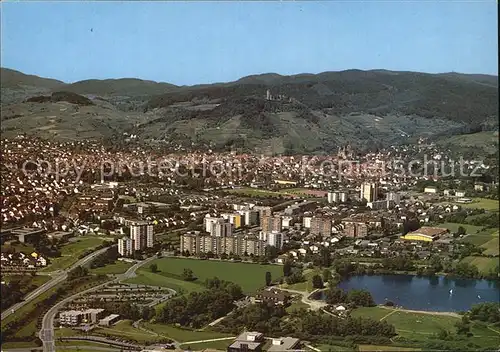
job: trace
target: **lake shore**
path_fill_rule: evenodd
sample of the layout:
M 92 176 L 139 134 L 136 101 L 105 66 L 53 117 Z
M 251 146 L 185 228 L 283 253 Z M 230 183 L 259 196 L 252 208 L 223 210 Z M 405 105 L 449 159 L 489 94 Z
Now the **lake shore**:
M 378 307 L 383 308 L 388 310 L 405 312 L 408 313 L 416 313 L 420 314 L 437 315 L 448 316 L 457 317 L 461 317 L 461 315 L 455 312 L 451 312 L 433 311 L 416 310 L 401 308 L 394 307 L 382 305 L 378 305 Z

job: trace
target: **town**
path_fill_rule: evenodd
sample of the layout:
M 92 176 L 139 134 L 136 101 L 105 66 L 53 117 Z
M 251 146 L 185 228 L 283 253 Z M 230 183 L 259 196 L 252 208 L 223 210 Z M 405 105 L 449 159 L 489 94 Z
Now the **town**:
M 3 141 L 1 200 L 2 344 L 14 346 L 19 343 L 43 344 L 44 351 L 85 341 L 121 349 L 156 351 L 166 349 L 192 350 L 263 351 L 324 350 L 324 346 L 344 344 L 345 348 L 365 343 L 362 335 L 375 335 L 382 346 L 397 334 L 389 320 L 361 321 L 357 317 L 394 313 L 405 304 L 392 297 L 378 306 L 369 291 L 356 289 L 346 292 L 336 287 L 351 276 L 413 275 L 418 277 L 498 280 L 498 163 L 458 159 L 452 150 L 421 138 L 417 144 L 394 146 L 374 152 L 361 152 L 348 145 L 329 156 L 280 156 L 191 150 L 178 146 L 157 150 L 135 142 L 114 149 L 96 142 L 54 142 L 22 135 Z M 329 319 L 349 320 L 354 326 L 354 333 L 339 325 L 335 331 L 326 329 Z M 498 336 L 485 326 L 477 335 L 488 334 L 481 342 L 489 347 Z M 428 346 L 407 337 L 401 338 L 398 346 Z M 357 339 L 344 343 L 327 336 L 360 335 Z M 471 322 L 459 326 L 470 333 Z M 298 331 L 293 324 L 310 324 Z M 476 338 L 470 337 L 468 342 L 479 346 Z M 254 314 L 262 317 L 262 321 L 249 318 Z M 463 321 L 456 316 L 449 316 L 453 322 Z M 479 331 L 480 325 L 474 323 L 472 331 Z M 463 342 L 459 337 L 448 346 Z M 423 313 L 417 319 L 431 318 Z

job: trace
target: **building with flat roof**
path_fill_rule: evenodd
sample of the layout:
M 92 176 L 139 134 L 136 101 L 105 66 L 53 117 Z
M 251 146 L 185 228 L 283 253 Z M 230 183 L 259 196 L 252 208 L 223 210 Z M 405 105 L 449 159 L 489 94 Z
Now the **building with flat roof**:
M 118 321 L 120 316 L 117 314 L 112 314 L 104 318 L 99 321 L 99 325 L 104 326 L 109 326 L 117 322 Z
M 432 242 L 438 239 L 443 235 L 449 232 L 449 230 L 445 228 L 431 227 L 422 227 L 416 231 L 410 232 L 400 238 L 407 240 L 419 241 Z
M 244 332 L 239 335 L 231 345 L 227 348 L 227 352 L 245 352 L 250 351 L 261 352 L 263 346 L 265 342 L 263 334 L 258 332 Z
M 296 338 L 290 337 L 281 337 L 279 338 L 273 338 L 272 340 L 272 344 L 268 349 L 268 351 L 278 352 L 287 351 L 299 351 L 300 349 L 300 340 Z
M 35 243 L 39 239 L 41 235 L 46 233 L 47 232 L 43 229 L 36 228 L 30 227 L 23 227 L 21 228 L 15 229 L 11 231 L 11 234 L 17 236 L 18 240 L 22 243 Z

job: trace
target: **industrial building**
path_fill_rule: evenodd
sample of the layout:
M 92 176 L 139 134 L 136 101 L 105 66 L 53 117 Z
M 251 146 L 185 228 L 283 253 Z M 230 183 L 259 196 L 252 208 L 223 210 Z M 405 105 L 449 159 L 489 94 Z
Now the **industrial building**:
M 432 242 L 438 239 L 449 232 L 449 230 L 445 228 L 431 227 L 422 227 L 415 231 L 407 233 L 407 234 L 401 237 L 402 239 L 416 241 Z

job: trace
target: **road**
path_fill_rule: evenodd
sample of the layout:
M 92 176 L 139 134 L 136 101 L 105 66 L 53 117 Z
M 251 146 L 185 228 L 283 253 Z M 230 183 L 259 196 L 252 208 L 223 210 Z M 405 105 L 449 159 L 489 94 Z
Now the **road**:
M 79 266 L 83 266 L 91 261 L 97 256 L 105 252 L 109 247 L 106 247 L 94 252 L 83 258 L 79 260 L 69 268 L 62 271 L 58 271 L 51 273 L 52 279 L 42 285 L 26 296 L 23 301 L 17 303 L 5 311 L 1 315 L 1 320 L 5 319 L 13 313 L 39 296 L 51 288 L 67 279 L 68 272 L 74 269 Z
M 309 305 L 312 310 L 318 310 L 328 305 L 326 302 L 317 300 L 313 300 L 309 298 L 314 293 L 320 289 L 317 289 L 311 292 L 311 293 L 303 291 L 294 290 L 281 287 L 279 287 L 280 290 L 287 291 L 291 293 L 300 294 L 302 297 L 301 301 L 306 304 Z
M 154 256 L 142 261 L 138 262 L 128 269 L 125 273 L 118 275 L 112 280 L 70 296 L 57 303 L 52 307 L 49 310 L 44 316 L 42 322 L 42 327 L 39 333 L 39 337 L 43 343 L 43 348 L 44 352 L 50 352 L 55 351 L 54 320 L 57 313 L 63 306 L 80 296 L 99 289 L 111 283 L 119 282 L 135 276 L 135 271 L 141 266 L 146 264 L 151 261 L 157 258 Z

